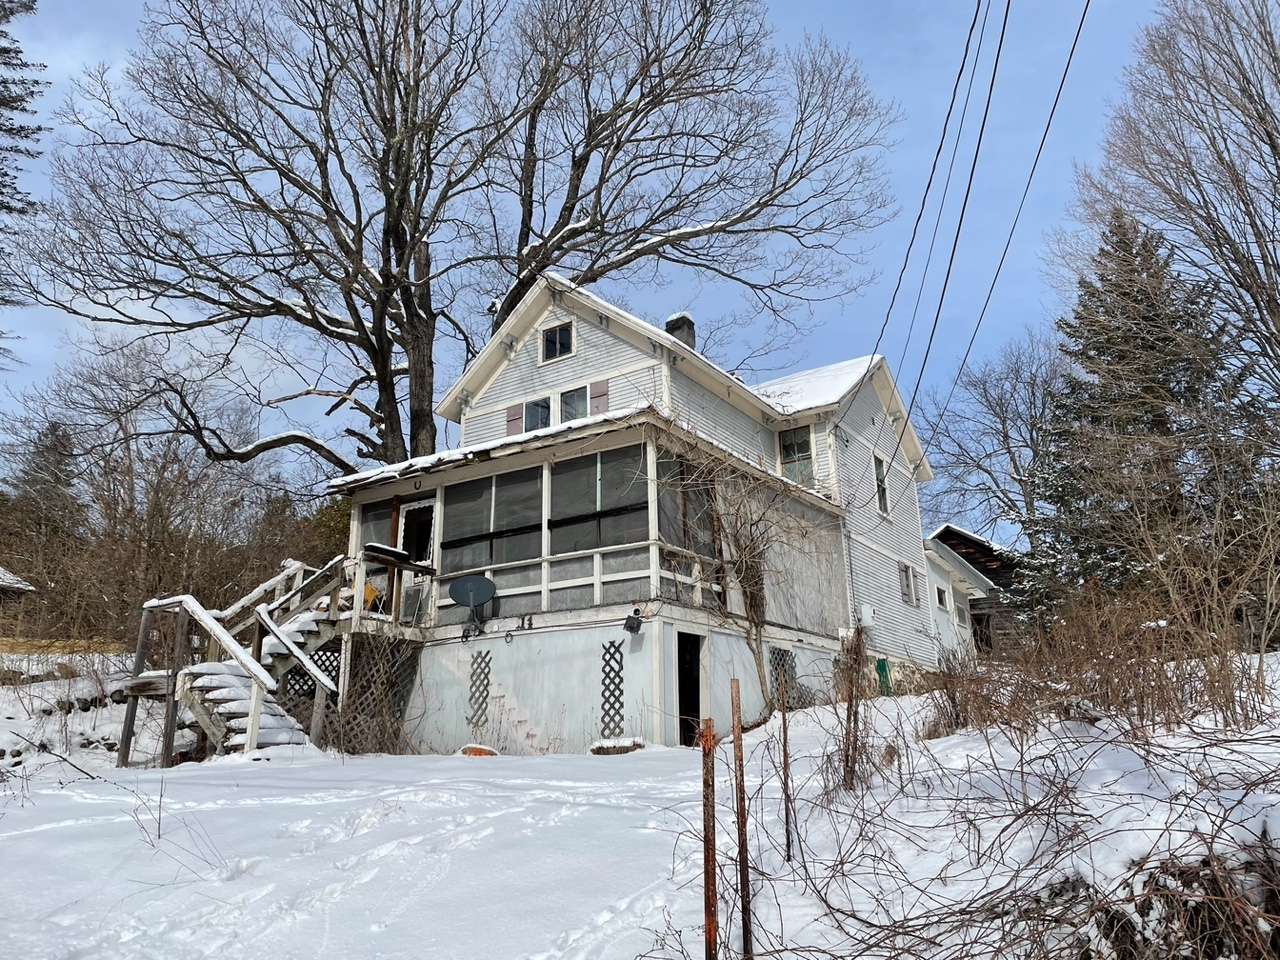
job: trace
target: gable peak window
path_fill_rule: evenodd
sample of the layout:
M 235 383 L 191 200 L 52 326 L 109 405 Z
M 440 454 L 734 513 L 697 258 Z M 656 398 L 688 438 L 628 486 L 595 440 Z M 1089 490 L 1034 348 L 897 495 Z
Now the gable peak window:
M 569 355 L 573 353 L 573 325 L 570 321 L 545 328 L 542 332 L 541 358 L 543 362 L 554 360 Z
M 889 496 L 887 486 L 887 463 L 877 454 L 874 458 L 877 507 L 882 514 L 889 516 Z
M 812 431 L 809 425 L 780 431 L 778 435 L 779 439 L 781 470 L 784 477 L 797 483 L 812 487 L 814 483 L 812 444 Z

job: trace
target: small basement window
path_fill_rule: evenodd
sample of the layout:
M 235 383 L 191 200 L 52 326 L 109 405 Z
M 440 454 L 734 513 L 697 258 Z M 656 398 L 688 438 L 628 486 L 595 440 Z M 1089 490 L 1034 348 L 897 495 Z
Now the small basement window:
M 812 486 L 814 481 L 811 428 L 807 425 L 802 427 L 779 431 L 782 475 L 788 479 L 807 486 Z
M 542 361 L 544 362 L 570 355 L 573 351 L 573 327 L 571 322 L 544 329 L 542 333 Z
M 551 402 L 549 396 L 529 401 L 524 404 L 524 412 L 523 423 L 525 432 L 541 429 L 551 425 Z
M 878 455 L 874 457 L 877 506 L 880 512 L 887 517 L 889 513 L 889 496 L 887 486 L 887 463 Z
M 588 388 L 585 386 L 560 393 L 560 422 L 562 423 L 588 417 Z

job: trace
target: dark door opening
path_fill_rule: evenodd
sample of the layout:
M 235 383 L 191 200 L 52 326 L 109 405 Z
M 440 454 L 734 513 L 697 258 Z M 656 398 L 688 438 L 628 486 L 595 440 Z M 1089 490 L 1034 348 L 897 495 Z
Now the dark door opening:
M 681 745 L 691 747 L 696 744 L 700 725 L 701 701 L 700 678 L 700 656 L 702 636 L 682 632 L 677 634 L 677 682 L 679 737 Z
M 408 555 L 412 562 L 429 563 L 431 559 L 433 532 L 433 505 L 404 508 L 403 533 L 401 547 Z

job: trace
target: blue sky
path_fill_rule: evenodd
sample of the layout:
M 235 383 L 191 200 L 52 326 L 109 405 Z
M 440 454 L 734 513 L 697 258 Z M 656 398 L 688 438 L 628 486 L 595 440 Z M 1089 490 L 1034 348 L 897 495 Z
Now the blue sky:
M 902 213 L 874 234 L 871 265 L 881 277 L 858 298 L 819 307 L 820 327 L 800 349 L 780 360 L 780 373 L 867 353 L 880 326 L 928 170 L 973 9 L 968 0 L 905 0 L 826 3 L 815 0 L 772 0 L 774 25 L 784 43 L 821 30 L 859 56 L 873 90 L 897 103 L 904 117 L 896 129 L 897 146 L 887 160 L 891 184 Z M 953 377 L 996 262 L 1051 101 L 1080 10 L 1078 0 L 1015 0 L 995 99 L 952 282 L 924 382 L 946 386 Z M 1073 164 L 1096 160 L 1110 102 L 1119 96 L 1122 73 L 1141 27 L 1155 16 L 1154 0 L 1094 0 L 1068 86 L 1015 242 L 975 351 L 980 357 L 1029 324 L 1042 323 L 1058 309 L 1057 296 L 1045 276 L 1042 258 L 1046 234 L 1064 221 L 1072 195 Z M 46 113 L 64 98 L 68 81 L 88 63 L 120 64 L 131 45 L 143 7 L 141 0 L 40 0 L 38 13 L 13 27 L 31 58 L 46 63 L 51 86 L 40 107 Z M 0 324 L 25 338 L 17 347 L 26 365 L 7 375 L 16 388 L 46 377 L 75 326 L 52 312 L 15 309 L 0 315 Z M 882 349 L 896 369 L 904 342 L 914 288 L 910 273 Z M 896 372 L 905 393 L 915 380 L 936 295 L 926 299 L 905 364 Z M 652 320 L 688 306 L 688 287 L 673 285 L 646 298 L 643 312 Z M 45 192 L 43 165 L 33 162 L 26 183 L 36 196 Z

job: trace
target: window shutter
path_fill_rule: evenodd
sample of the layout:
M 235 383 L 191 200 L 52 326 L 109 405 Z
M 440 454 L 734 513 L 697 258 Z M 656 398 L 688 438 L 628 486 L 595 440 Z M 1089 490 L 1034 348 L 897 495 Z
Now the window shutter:
M 605 414 L 609 410 L 608 381 L 604 380 L 591 383 L 589 389 L 589 415 Z
M 898 565 L 898 569 L 900 581 L 900 592 L 903 602 L 909 604 L 913 604 L 913 586 L 911 580 L 911 568 L 907 565 L 900 562 Z
M 523 404 L 516 404 L 507 408 L 506 413 L 506 435 L 510 436 L 523 433 Z

